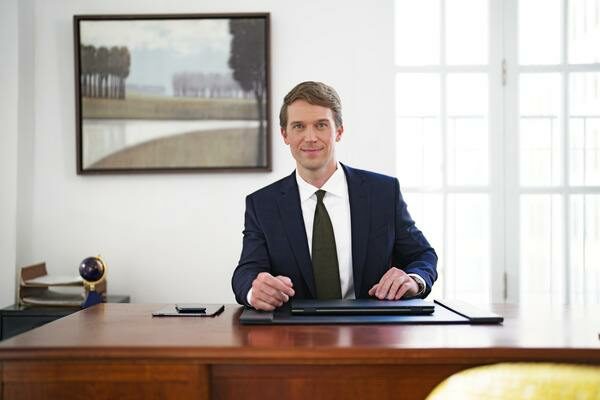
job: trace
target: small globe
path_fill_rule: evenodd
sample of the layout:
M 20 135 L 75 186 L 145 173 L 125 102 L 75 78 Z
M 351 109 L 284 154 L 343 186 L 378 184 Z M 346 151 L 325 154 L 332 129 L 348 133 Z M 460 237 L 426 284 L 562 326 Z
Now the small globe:
M 100 280 L 103 276 L 105 274 L 106 268 L 103 261 L 98 257 L 88 257 L 83 260 L 80 264 L 79 269 L 80 274 L 83 279 L 89 282 L 96 282 Z

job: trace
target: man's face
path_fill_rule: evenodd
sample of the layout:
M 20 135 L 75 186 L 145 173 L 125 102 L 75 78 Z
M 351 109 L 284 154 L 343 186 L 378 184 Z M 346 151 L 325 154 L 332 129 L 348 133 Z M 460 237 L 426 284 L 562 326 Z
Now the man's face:
M 288 106 L 287 111 L 288 122 L 286 127 L 280 130 L 286 144 L 290 146 L 291 153 L 297 163 L 298 167 L 312 172 L 325 171 L 335 165 L 335 143 L 340 140 L 343 132 L 342 126 L 336 128 L 331 109 L 324 107 L 310 104 L 303 100 L 297 100 Z

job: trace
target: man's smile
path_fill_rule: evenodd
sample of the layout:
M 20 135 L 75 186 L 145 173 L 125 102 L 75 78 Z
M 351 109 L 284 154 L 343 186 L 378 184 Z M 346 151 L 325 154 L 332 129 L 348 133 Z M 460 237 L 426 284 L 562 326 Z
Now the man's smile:
M 320 151 L 324 149 L 322 148 L 302 148 L 301 151 L 305 152 L 310 154 L 319 152 Z

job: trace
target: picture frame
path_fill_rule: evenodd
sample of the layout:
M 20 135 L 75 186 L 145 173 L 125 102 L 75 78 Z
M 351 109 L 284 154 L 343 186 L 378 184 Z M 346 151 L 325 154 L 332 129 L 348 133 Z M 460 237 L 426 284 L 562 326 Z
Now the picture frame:
M 74 31 L 77 174 L 237 171 L 271 171 L 270 40 L 270 13 L 246 13 L 239 14 L 98 15 L 77 15 L 73 17 Z

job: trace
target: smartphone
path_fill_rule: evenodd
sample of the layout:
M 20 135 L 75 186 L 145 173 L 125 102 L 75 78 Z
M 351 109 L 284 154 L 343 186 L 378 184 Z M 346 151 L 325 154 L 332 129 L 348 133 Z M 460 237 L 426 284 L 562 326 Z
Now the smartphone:
M 191 303 L 193 304 L 176 304 L 175 307 L 178 313 L 204 313 L 206 312 L 206 308 L 204 305 L 200 304 L 195 304 Z

